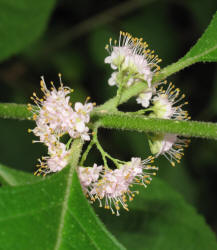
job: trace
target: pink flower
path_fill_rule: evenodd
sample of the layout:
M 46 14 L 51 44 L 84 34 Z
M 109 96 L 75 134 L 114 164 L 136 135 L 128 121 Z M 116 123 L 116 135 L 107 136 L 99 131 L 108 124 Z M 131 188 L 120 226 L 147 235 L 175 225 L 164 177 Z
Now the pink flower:
M 119 215 L 120 206 L 121 206 L 128 211 L 127 198 L 131 201 L 137 192 L 130 189 L 133 184 L 140 184 L 146 186 L 150 183 L 151 179 L 151 175 L 155 175 L 155 172 L 150 172 L 150 170 L 157 170 L 157 168 L 146 164 L 153 161 L 153 157 L 149 157 L 149 158 L 141 162 L 141 158 L 132 158 L 131 161 L 123 165 L 118 169 L 112 170 L 106 169 L 101 166 L 97 168 L 97 164 L 94 164 L 95 168 L 85 168 L 79 167 L 79 176 L 84 192 L 90 197 L 92 201 L 98 200 L 101 207 L 104 200 L 104 207 L 111 210 L 113 214 L 115 213 L 114 209 L 116 210 L 116 214 Z M 93 173 L 96 173 L 95 178 L 93 178 Z

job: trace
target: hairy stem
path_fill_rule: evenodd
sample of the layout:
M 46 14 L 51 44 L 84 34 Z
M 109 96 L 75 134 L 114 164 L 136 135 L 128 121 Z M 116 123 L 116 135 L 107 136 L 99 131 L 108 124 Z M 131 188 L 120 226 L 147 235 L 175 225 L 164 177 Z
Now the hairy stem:
M 91 140 L 87 148 L 83 154 L 80 162 L 79 165 L 83 166 L 84 162 L 85 162 L 88 155 L 90 151 L 95 143 L 94 140 Z
M 1 118 L 10 119 L 19 119 L 21 120 L 28 119 L 33 116 L 31 112 L 27 110 L 27 105 L 22 104 L 8 103 L 0 103 L 0 116 Z
M 69 164 L 71 168 L 76 168 L 78 165 L 78 163 L 81 153 L 84 142 L 83 140 L 79 139 L 75 139 L 72 143 L 70 151 L 71 152 L 71 156 L 69 158 Z
M 121 95 L 120 99 L 120 101 L 118 96 L 113 97 L 103 104 L 95 108 L 93 112 L 102 111 L 106 111 L 113 110 L 116 108 L 116 104 L 118 103 L 121 104 L 126 102 L 131 98 L 134 96 L 136 96 L 147 88 L 147 83 L 143 82 L 139 82 L 134 85 L 126 89 L 124 89 Z
M 150 118 L 140 115 L 136 115 L 133 113 L 113 112 L 115 113 L 103 113 L 99 112 L 94 114 L 95 117 L 98 117 L 98 121 L 100 122 L 100 126 L 106 128 L 128 130 L 132 130 L 140 132 L 166 133 L 171 133 L 191 137 L 197 137 L 213 139 L 217 139 L 217 124 L 213 123 L 192 121 L 176 120 L 162 119 Z
M 111 112 L 110 105 L 111 99 L 103 105 L 97 107 L 92 111 L 91 115 L 91 119 L 94 121 L 93 126 L 95 126 L 94 123 L 98 122 L 98 126 L 109 128 L 128 130 L 134 130 L 140 132 L 167 133 L 172 133 L 192 137 L 199 137 L 204 138 L 217 139 L 217 124 L 209 122 L 186 121 L 182 121 L 162 119 L 158 119 L 150 118 L 140 115 L 133 113 L 125 113 L 117 111 Z M 0 117 L 4 118 L 19 119 L 26 119 L 31 117 L 31 113 L 26 109 L 27 105 L 14 104 L 10 104 L 0 103 Z M 138 90 L 138 86 L 143 86 L 140 82 L 137 86 L 133 86 Z M 123 98 L 124 92 L 121 99 Z M 104 109 L 107 107 L 109 109 Z
M 155 83 L 161 81 L 171 75 L 193 64 L 197 62 L 194 57 L 193 57 L 185 59 L 183 58 L 182 58 L 176 62 L 171 64 L 164 68 L 157 74 L 153 77 L 153 83 Z
M 99 142 L 98 139 L 97 135 L 98 131 L 98 126 L 94 129 L 93 140 L 97 148 L 101 154 L 103 160 L 104 166 L 105 168 L 109 169 L 107 161 L 105 152 Z

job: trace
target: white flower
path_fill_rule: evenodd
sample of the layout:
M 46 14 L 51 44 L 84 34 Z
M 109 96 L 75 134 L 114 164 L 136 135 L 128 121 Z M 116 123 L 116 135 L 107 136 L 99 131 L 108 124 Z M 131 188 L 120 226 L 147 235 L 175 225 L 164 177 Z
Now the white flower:
M 50 91 L 47 87 L 43 77 L 41 79 L 41 89 L 44 94 L 44 98 L 38 98 L 34 92 L 32 99 L 37 106 L 36 108 L 28 104 L 28 109 L 33 112 L 33 118 L 36 123 L 36 127 L 32 130 L 28 130 L 40 138 L 32 142 L 40 142 L 45 144 L 48 148 L 48 152 L 49 156 L 42 158 L 46 161 L 40 161 L 39 169 L 35 174 L 55 172 L 62 170 L 67 164 L 67 158 L 69 153 L 66 149 L 66 145 L 60 142 L 60 138 L 65 134 L 69 134 L 72 139 L 79 138 L 83 140 L 90 140 L 89 131 L 87 124 L 90 120 L 90 113 L 93 109 L 94 103 L 87 103 L 89 97 L 84 104 L 76 102 L 73 110 L 69 94 L 73 91 L 68 87 L 64 87 L 61 79 L 61 75 L 59 75 L 60 79 L 60 86 L 57 90 L 52 83 Z
M 47 135 L 51 134 L 59 138 L 64 134 L 67 133 L 73 138 L 77 138 L 80 137 L 84 140 L 90 140 L 88 133 L 89 128 L 85 125 L 90 121 L 90 112 L 92 111 L 94 104 L 92 103 L 87 103 L 83 104 L 79 102 L 76 102 L 73 111 L 68 95 L 73 91 L 68 87 L 64 87 L 62 83 L 58 90 L 55 88 L 53 84 L 51 90 L 48 89 L 42 76 L 41 84 L 41 88 L 45 95 L 42 99 L 38 98 L 34 92 L 32 98 L 37 106 L 37 109 L 32 110 L 31 106 L 28 108 L 34 112 L 33 118 L 36 122 L 37 127 L 33 131 L 35 135 L 40 137 L 40 141 L 47 144 L 47 140 L 51 137 Z
M 82 103 L 78 102 L 76 102 L 74 108 L 77 114 L 78 114 L 80 118 L 83 122 L 88 123 L 90 119 L 89 113 L 90 115 L 90 113 L 93 109 L 94 104 L 92 103 L 86 103 L 83 105 Z
M 129 188 L 128 190 L 129 185 L 126 181 L 122 172 L 122 170 L 118 169 L 114 169 L 116 170 L 105 170 L 105 171 L 101 179 L 97 182 L 93 184 L 93 187 L 90 192 L 93 198 L 91 199 L 94 200 L 98 199 L 100 203 L 100 206 L 102 206 L 101 200 L 104 199 L 104 207 L 107 209 L 111 209 L 112 213 L 115 213 L 113 209 L 113 205 L 117 211 L 117 215 L 119 215 L 120 204 L 122 205 L 124 209 L 128 210 L 126 202 L 126 198 L 125 195 L 126 193 L 130 193 Z
M 171 82 L 166 91 L 161 88 L 158 92 L 157 90 L 157 94 L 153 99 L 153 109 L 152 107 L 153 113 L 149 116 L 153 117 L 167 119 L 185 120 L 190 119 L 190 118 L 187 111 L 182 110 L 182 107 L 188 102 L 185 102 L 176 106 L 176 104 L 182 100 L 185 96 L 183 93 L 179 98 L 180 91 L 177 87 L 175 90 L 174 84 L 173 86 Z
M 139 79 L 147 81 L 149 87 L 151 86 L 152 76 L 153 78 L 153 73 L 151 70 L 150 64 L 149 66 L 147 60 L 143 55 L 136 54 L 132 54 L 132 55 L 127 57 L 124 62 L 122 66 L 123 71 L 128 69 L 130 73 L 135 75 L 135 79 L 133 77 L 132 80 L 138 80 Z
M 55 143 L 57 139 L 57 136 L 52 133 L 52 129 L 45 123 L 44 123 L 40 120 L 37 121 L 37 125 L 33 130 L 29 130 L 30 133 L 32 131 L 35 135 L 39 137 L 39 141 L 34 140 L 33 142 L 42 142 L 46 144 L 47 145 L 51 143 Z
M 180 162 L 180 160 L 184 154 L 183 151 L 184 151 L 184 147 L 187 147 L 190 142 L 190 140 L 178 137 L 179 136 L 175 134 L 171 134 L 167 133 L 168 134 L 160 134 L 150 137 L 149 142 L 151 152 L 157 156 L 155 157 L 162 155 L 166 157 L 166 159 L 168 159 L 172 166 L 175 166 L 175 162 L 181 163 Z
M 177 135 L 173 134 L 165 134 L 161 144 L 161 147 L 158 153 L 158 155 L 161 154 L 163 154 L 170 151 L 173 146 L 177 140 Z
M 145 108 L 146 108 L 150 105 L 150 101 L 152 97 L 152 92 L 153 92 L 152 88 L 147 88 L 144 92 L 140 93 L 136 100 L 138 104 L 140 104 Z
M 140 184 L 145 186 L 146 188 L 150 181 L 152 180 L 151 175 L 156 175 L 156 173 L 154 172 L 148 172 L 151 170 L 158 170 L 158 168 L 154 166 L 149 165 L 149 163 L 152 163 L 154 159 L 155 158 L 151 156 L 146 159 L 142 161 L 141 158 L 131 158 L 131 161 L 129 162 L 121 168 L 124 168 L 127 179 L 128 179 L 129 185 L 134 184 Z
M 85 123 L 82 121 L 78 121 L 75 125 L 75 127 L 77 131 L 77 132 L 81 133 L 85 131 Z
M 93 167 L 78 167 L 78 175 L 82 186 L 86 191 L 86 188 L 92 184 L 92 183 L 97 181 L 100 175 L 100 171 L 101 173 L 103 168 L 102 166 L 96 166 L 98 165 L 94 163 Z
M 156 97 L 155 95 L 152 102 L 153 106 L 149 109 L 154 112 L 149 115 L 150 117 L 168 119 L 182 120 L 186 120 L 190 119 L 188 112 L 183 110 L 182 108 L 187 102 L 177 105 L 186 95 L 179 96 L 181 90 L 177 89 L 170 83 L 166 91 L 162 88 L 156 92 Z M 167 134 L 161 134 L 149 135 L 149 143 L 151 152 L 157 156 L 164 155 L 168 159 L 173 166 L 175 165 L 175 161 L 179 163 L 182 156 L 184 155 L 183 150 L 184 147 L 188 146 L 190 141 L 186 139 L 182 139 L 178 137 L 178 135 L 166 133 Z
M 142 42 L 142 39 L 134 38 L 128 33 L 120 32 L 118 44 L 116 40 L 112 46 L 112 39 L 110 39 L 109 44 L 106 48 L 110 55 L 105 58 L 105 63 L 110 64 L 112 69 L 117 70 L 122 73 L 123 77 L 127 78 L 126 86 L 129 86 L 138 81 L 147 81 L 149 88 L 151 85 L 153 74 L 157 72 L 160 68 L 157 64 L 161 61 L 158 56 L 153 55 L 154 51 L 150 51 L 150 49 L 147 49 L 148 46 L 146 42 Z M 118 85 L 117 79 L 116 77 L 118 72 L 114 72 L 109 80 L 109 86 Z M 124 79 L 121 80 L 124 81 Z
M 108 84 L 111 86 L 117 85 L 117 78 L 116 80 L 118 72 L 113 72 L 111 76 L 108 81 Z
M 68 152 L 62 152 L 62 153 L 58 155 L 54 155 L 47 160 L 47 166 L 50 174 L 52 172 L 57 172 L 61 171 L 65 166 L 66 168 L 67 162 L 68 156 L 69 156 Z
M 42 158 L 42 162 L 39 158 L 39 164 L 36 166 L 39 168 L 35 173 L 35 175 L 39 175 L 41 174 L 45 175 L 49 173 L 62 171 L 61 170 L 67 165 L 70 152 L 66 150 L 66 145 L 58 141 L 55 142 L 57 143 L 48 145 L 48 152 L 49 156 L 43 157 Z
M 153 157 L 149 157 L 147 160 L 143 161 L 139 158 L 132 158 L 131 161 L 123 165 L 119 169 L 111 170 L 105 169 L 99 174 L 96 176 L 101 178 L 94 182 L 91 182 L 91 184 L 88 188 L 88 194 L 91 198 L 92 201 L 98 200 L 100 202 L 100 206 L 102 206 L 102 200 L 104 200 L 104 207 L 111 210 L 113 214 L 115 213 L 114 209 L 116 210 L 116 214 L 119 215 L 120 206 L 121 206 L 128 211 L 127 198 L 131 201 L 137 192 L 138 191 L 131 191 L 130 189 L 133 184 L 140 184 L 145 186 L 150 183 L 151 179 L 150 175 L 155 175 L 155 173 L 149 173 L 149 170 L 157 170 L 157 168 L 146 164 L 153 161 Z M 88 177 L 80 177 L 81 183 L 83 182 L 83 179 L 88 180 Z M 90 177 L 91 181 L 93 179 Z M 86 184 L 90 183 L 88 181 Z
M 168 96 L 164 94 L 161 94 L 153 98 L 154 112 L 157 118 L 161 118 L 168 119 L 174 115 L 175 109 L 172 105 L 173 105 L 173 103 L 169 101 Z
M 124 44 L 121 46 L 113 46 L 111 51 L 110 56 L 106 57 L 104 61 L 106 63 L 110 64 L 112 69 L 116 70 L 125 60 L 125 58 L 126 58 L 132 54 L 132 52 L 130 48 L 128 47 L 127 42 L 125 46 Z M 110 41 L 111 43 L 111 40 Z
M 102 174 L 103 170 L 104 172 L 103 166 L 96 166 L 98 165 L 94 163 L 93 167 L 83 167 L 79 166 L 77 169 L 78 175 L 82 188 L 82 189 L 84 193 L 87 197 L 90 197 L 91 201 L 93 201 L 95 200 L 92 194 L 91 195 L 91 191 L 93 187 L 94 183 L 96 183 Z

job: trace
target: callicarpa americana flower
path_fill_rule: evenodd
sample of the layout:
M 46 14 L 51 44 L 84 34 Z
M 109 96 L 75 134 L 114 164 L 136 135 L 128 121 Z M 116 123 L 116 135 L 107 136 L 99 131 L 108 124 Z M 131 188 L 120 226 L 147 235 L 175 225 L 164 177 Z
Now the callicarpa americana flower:
M 36 126 L 33 130 L 29 129 L 29 132 L 33 132 L 40 139 L 32 142 L 39 142 L 45 144 L 48 149 L 48 156 L 42 158 L 37 166 L 39 167 L 35 174 L 55 172 L 62 170 L 67 164 L 69 153 L 66 145 L 60 141 L 61 137 L 66 134 L 70 135 L 71 139 L 80 138 L 86 141 L 90 140 L 89 129 L 86 125 L 90 119 L 90 113 L 93 109 L 94 103 L 87 103 L 89 97 L 84 104 L 76 102 L 73 110 L 69 94 L 74 91 L 68 87 L 63 86 L 60 73 L 59 75 L 60 79 L 60 86 L 57 90 L 52 81 L 50 91 L 47 87 L 43 77 L 41 79 L 41 89 L 44 94 L 43 98 L 39 98 L 34 92 L 32 99 L 37 106 L 28 105 L 28 109 L 33 113 L 33 118 L 36 122 Z
M 98 181 L 98 180 L 102 174 L 101 174 L 103 171 L 103 166 L 98 166 L 95 162 L 93 166 L 94 167 L 85 167 L 79 166 L 78 169 L 78 176 L 80 180 L 80 181 L 83 191 L 87 196 L 87 197 L 91 196 L 90 190 L 93 188 L 94 183 Z
M 70 156 L 70 150 L 69 152 L 66 148 L 66 145 L 58 141 L 57 140 L 55 144 L 50 144 L 48 147 L 48 152 L 49 156 L 43 157 L 42 156 L 42 160 L 38 158 L 39 164 L 35 165 L 39 168 L 38 169 L 35 173 L 35 175 L 41 174 L 45 175 L 49 173 L 58 172 L 60 171 L 67 165 L 69 156 Z
M 185 138 L 181 138 L 177 135 L 176 134 L 172 134 L 166 133 L 168 134 L 158 134 L 150 136 L 149 137 L 149 144 L 151 152 L 156 155 L 156 157 L 160 156 L 161 155 L 165 156 L 167 160 L 171 163 L 172 166 L 175 166 L 175 162 L 180 163 L 180 161 L 183 155 L 184 148 L 188 147 L 190 140 Z
M 140 81 L 144 81 L 148 83 L 148 87 L 151 87 L 151 83 L 153 75 L 158 72 L 160 68 L 157 64 L 162 61 L 155 55 L 153 50 L 148 49 L 148 44 L 140 39 L 132 37 L 132 35 L 126 32 L 120 31 L 119 41 L 115 40 L 112 45 L 112 37 L 109 41 L 109 44 L 105 47 L 109 54 L 109 56 L 105 58 L 105 63 L 110 64 L 112 69 L 115 70 L 108 81 L 109 85 L 115 85 L 119 86 L 121 84 L 125 83 L 125 86 L 130 86 L 134 83 Z
M 152 112 L 148 115 L 154 118 L 169 119 L 182 120 L 186 120 L 190 119 L 188 112 L 181 108 L 189 102 L 180 103 L 185 96 L 183 93 L 180 97 L 180 90 L 171 83 L 165 91 L 162 86 L 155 94 L 151 99 L 148 104 L 152 105 L 147 109 Z M 172 166 L 174 166 L 176 162 L 180 163 L 180 160 L 184 154 L 183 152 L 184 148 L 188 146 L 190 140 L 184 138 L 180 138 L 178 135 L 172 134 L 155 134 L 153 135 L 149 135 L 149 143 L 151 152 L 157 157 L 163 155 L 169 160 Z M 147 95 L 144 95 L 144 101 L 142 95 L 140 95 L 140 99 L 137 98 L 137 102 L 142 104 L 144 107 L 143 103 L 147 104 L 147 98 L 148 92 Z
M 127 202 L 128 200 L 132 201 L 135 195 L 139 192 L 131 190 L 133 184 L 138 184 L 142 185 L 146 187 L 150 182 L 152 180 L 151 176 L 157 174 L 152 170 L 156 170 L 159 168 L 147 164 L 153 162 L 153 157 L 150 157 L 143 161 L 142 162 L 141 158 L 132 158 L 130 162 L 127 162 L 121 166 L 117 169 L 113 170 L 104 168 L 95 164 L 93 168 L 87 168 L 79 167 L 78 170 L 79 176 L 82 186 L 84 193 L 90 198 L 92 202 L 98 200 L 100 207 L 104 206 L 104 208 L 111 210 L 113 214 L 119 215 L 119 211 L 121 206 L 128 211 L 128 207 Z
M 61 75 L 59 75 L 60 81 L 60 87 L 57 89 L 51 81 L 51 88 L 48 88 L 42 76 L 41 81 L 41 89 L 44 95 L 41 99 L 34 93 L 32 99 L 36 105 L 28 105 L 28 109 L 33 113 L 33 118 L 36 123 L 36 127 L 28 132 L 33 132 L 39 139 L 32 142 L 41 142 L 47 146 L 48 155 L 38 160 L 36 175 L 52 173 L 61 171 L 67 165 L 70 155 L 70 145 L 73 139 L 80 138 L 84 141 L 90 141 L 89 125 L 93 127 L 92 139 L 82 156 L 77 171 L 83 192 L 89 199 L 91 203 L 98 201 L 100 206 L 110 210 L 113 214 L 120 215 L 119 211 L 121 207 L 128 211 L 128 201 L 132 201 L 134 197 L 138 192 L 134 186 L 142 184 L 145 188 L 150 183 L 158 168 L 152 165 L 154 158 L 163 155 L 174 165 L 174 161 L 179 162 L 183 154 L 183 148 L 190 142 L 186 139 L 181 139 L 178 135 L 168 134 L 148 134 L 151 152 L 156 156 L 151 156 L 144 160 L 134 157 L 128 162 L 123 161 L 114 158 L 104 151 L 98 140 L 97 134 L 98 128 L 98 123 L 87 124 L 90 122 L 90 113 L 93 109 L 95 103 L 88 103 L 89 97 L 84 104 L 77 102 L 72 106 L 70 99 L 70 95 L 73 90 L 68 87 L 63 86 Z M 118 87 L 117 96 L 120 100 L 124 86 L 126 89 L 135 83 L 143 82 L 145 88 L 136 98 L 137 103 L 142 105 L 144 109 L 139 110 L 137 114 L 144 114 L 148 117 L 166 119 L 185 120 L 190 119 L 187 112 L 182 109 L 187 102 L 180 104 L 185 95 L 179 96 L 180 90 L 170 83 L 166 91 L 162 87 L 157 91 L 157 87 L 162 84 L 166 84 L 166 81 L 156 83 L 152 83 L 153 76 L 158 72 L 160 68 L 158 64 L 161 60 L 154 55 L 154 51 L 150 51 L 147 44 L 140 39 L 134 38 L 128 33 L 120 32 L 119 41 L 112 44 L 112 38 L 106 48 L 109 52 L 109 56 L 105 58 L 105 63 L 109 63 L 114 71 L 109 80 L 109 85 L 115 85 Z M 98 166 L 95 162 L 92 167 L 84 167 L 84 163 L 93 145 L 98 149 L 102 156 L 103 164 Z M 117 169 L 110 169 L 108 165 L 107 158 L 111 160 Z M 70 138 L 67 143 L 63 143 L 63 136 L 66 135 Z M 115 108 L 119 106 L 119 101 L 117 101 Z
M 41 85 L 41 89 L 44 94 L 44 98 L 38 98 L 34 92 L 32 99 L 37 106 L 38 107 L 34 108 L 29 104 L 29 110 L 33 111 L 33 118 L 39 126 L 40 131 L 40 124 L 47 125 L 50 131 L 57 136 L 60 136 L 67 133 L 73 138 L 78 138 L 80 137 L 84 140 L 90 140 L 88 133 L 88 127 L 84 125 L 89 122 L 89 114 L 93 108 L 93 103 L 85 103 L 84 105 L 79 102 L 75 103 L 74 110 L 73 110 L 69 95 L 73 90 L 68 87 L 64 87 L 60 77 L 60 86 L 57 90 L 54 86 L 53 82 L 51 82 L 51 90 L 48 89 L 46 85 L 43 76 L 40 83 Z M 40 133 L 38 130 L 36 136 L 40 136 Z M 43 137 L 43 130 L 42 135 Z
M 139 94 L 139 95 L 136 100 L 138 104 L 141 104 L 143 108 L 144 107 L 145 108 L 149 107 L 150 103 L 154 90 L 153 88 L 147 88 L 146 91 L 143 92 Z
M 190 119 L 188 112 L 183 110 L 182 107 L 187 104 L 189 103 L 187 102 L 186 102 L 179 104 L 184 97 L 185 99 L 185 95 L 183 93 L 180 97 L 180 89 L 175 87 L 172 83 L 170 83 L 166 91 L 161 87 L 156 93 L 156 97 L 155 95 L 153 99 L 153 104 L 151 117 L 161 118 L 165 119 L 186 120 Z

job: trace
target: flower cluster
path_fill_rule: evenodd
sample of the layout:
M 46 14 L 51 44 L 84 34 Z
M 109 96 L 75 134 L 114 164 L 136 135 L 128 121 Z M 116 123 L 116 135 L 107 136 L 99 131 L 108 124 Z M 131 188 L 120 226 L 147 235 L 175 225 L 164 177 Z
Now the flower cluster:
M 148 107 L 150 112 L 149 116 L 154 118 L 169 119 L 182 120 L 186 120 L 190 119 L 187 112 L 181 108 L 188 103 L 186 102 L 179 104 L 180 102 L 185 96 L 183 93 L 180 97 L 180 90 L 170 83 L 167 89 L 160 88 L 153 96 L 151 102 L 152 106 Z M 179 163 L 184 153 L 183 152 L 184 148 L 188 146 L 190 140 L 184 138 L 180 138 L 177 134 L 171 134 L 161 134 L 149 135 L 149 143 L 151 152 L 157 156 L 164 155 L 170 162 L 172 166 L 175 166 L 175 162 Z
M 36 127 L 32 130 L 28 130 L 40 138 L 39 140 L 33 142 L 40 142 L 44 144 L 48 147 L 48 156 L 42 158 L 37 166 L 39 167 L 35 174 L 55 172 L 59 171 L 66 166 L 69 155 L 68 147 L 63 143 L 60 140 L 63 135 L 68 134 L 71 139 L 80 138 L 84 140 L 90 140 L 89 129 L 86 125 L 89 121 L 90 117 L 90 113 L 93 108 L 94 104 L 86 102 L 84 105 L 79 102 L 75 103 L 73 110 L 69 94 L 73 91 L 68 87 L 64 87 L 61 79 L 61 75 L 59 75 L 60 79 L 60 87 L 56 90 L 52 81 L 50 91 L 47 87 L 43 77 L 41 79 L 40 86 L 41 84 L 41 89 L 44 94 L 43 98 L 39 98 L 34 92 L 32 99 L 36 105 L 36 107 L 29 104 L 28 109 L 33 112 L 33 118 L 36 123 Z
M 147 82 L 149 87 L 151 87 L 151 83 L 153 75 L 161 68 L 156 64 L 161 61 L 156 54 L 155 56 L 153 51 L 148 48 L 148 44 L 140 39 L 132 37 L 129 33 L 121 32 L 120 33 L 119 41 L 114 40 L 114 44 L 112 44 L 112 40 L 110 37 L 109 43 L 106 47 L 106 49 L 109 53 L 109 56 L 105 58 L 105 63 L 110 64 L 112 69 L 115 70 L 108 81 L 108 83 L 110 86 L 123 84 L 128 87 L 136 82 L 140 81 Z
M 158 57 L 153 55 L 153 51 L 147 50 L 147 43 L 142 41 L 142 39 L 134 38 L 128 33 L 120 32 L 119 42 L 115 41 L 113 46 L 112 43 L 112 38 L 106 48 L 110 55 L 105 58 L 105 63 L 109 63 L 112 69 L 117 70 L 111 74 L 109 81 L 109 85 L 116 85 L 120 88 L 121 83 L 127 86 L 129 86 L 139 81 L 146 82 L 147 83 L 146 88 L 142 93 L 140 93 L 136 99 L 137 103 L 141 105 L 144 109 L 144 113 L 149 112 L 149 117 L 165 119 L 185 120 L 190 119 L 188 112 L 183 110 L 182 108 L 187 102 L 180 104 L 185 95 L 184 94 L 180 96 L 180 90 L 171 83 L 165 91 L 162 86 L 158 91 L 157 86 L 168 83 L 167 81 L 152 83 L 153 76 L 157 73 L 160 68 L 157 64 L 161 61 Z M 149 141 L 151 152 L 157 156 L 164 155 L 171 163 L 173 167 L 175 161 L 178 162 L 183 154 L 183 148 L 188 146 L 189 140 L 180 138 L 176 135 L 170 134 L 159 134 L 155 135 L 149 135 Z
M 108 81 L 109 85 L 116 85 L 118 88 L 116 99 L 120 98 L 123 90 L 134 84 L 144 84 L 144 90 L 136 98 L 137 103 L 144 107 L 135 114 L 144 114 L 148 117 L 154 118 L 165 119 L 185 120 L 190 119 L 187 112 L 182 108 L 188 102 L 180 103 L 185 96 L 180 94 L 180 90 L 170 83 L 165 91 L 160 85 L 168 83 L 166 81 L 154 83 L 152 83 L 153 78 L 160 68 L 158 64 L 161 60 L 148 47 L 147 43 L 142 41 L 142 39 L 134 38 L 128 33 L 120 32 L 119 41 L 112 42 L 112 38 L 106 48 L 109 52 L 109 56 L 105 58 L 105 63 L 108 63 L 114 71 Z M 70 145 L 73 139 L 80 138 L 84 141 L 89 141 L 90 139 L 88 124 L 90 120 L 90 113 L 93 109 L 95 103 L 88 103 L 89 97 L 84 104 L 76 102 L 73 108 L 70 99 L 70 93 L 73 91 L 68 87 L 64 87 L 61 78 L 60 74 L 60 86 L 57 90 L 51 81 L 51 88 L 47 89 L 43 76 L 41 80 L 41 89 L 44 94 L 43 98 L 39 98 L 34 92 L 32 99 L 37 106 L 32 106 L 29 104 L 28 108 L 33 114 L 33 118 L 36 123 L 36 127 L 30 131 L 40 138 L 37 142 L 45 144 L 48 149 L 48 156 L 39 159 L 38 169 L 35 174 L 38 175 L 61 171 L 67 164 L 70 153 Z M 96 122 L 93 122 L 93 137 L 82 157 L 77 171 L 84 194 L 89 198 L 91 202 L 98 201 L 100 206 L 111 210 L 113 214 L 119 215 L 120 206 L 128 211 L 127 201 L 131 201 L 138 192 L 131 187 L 137 184 L 147 186 L 156 174 L 157 167 L 150 165 L 153 161 L 155 157 L 151 156 L 144 160 L 134 157 L 128 163 L 114 158 L 104 151 L 99 143 L 97 135 L 98 127 Z M 163 133 L 157 134 L 148 134 L 150 148 L 152 153 L 156 157 L 163 155 L 171 162 L 172 166 L 179 162 L 183 154 L 183 148 L 188 145 L 189 140 L 182 138 L 175 134 Z M 104 164 L 99 166 L 94 163 L 93 167 L 84 167 L 83 164 L 94 144 L 101 154 Z M 117 168 L 111 170 L 108 165 L 107 158 L 113 162 Z M 70 138 L 67 143 L 63 143 L 63 136 L 66 135 Z M 115 105 L 115 109 L 119 105 L 119 101 Z
M 132 158 L 131 161 L 124 164 L 120 166 L 120 168 L 113 170 L 102 167 L 95 164 L 92 168 L 88 167 L 78 167 L 78 173 L 83 190 L 86 195 L 90 198 L 92 202 L 98 200 L 101 208 L 103 205 L 105 209 L 110 209 L 114 215 L 115 213 L 119 215 L 120 206 L 121 206 L 128 211 L 127 199 L 128 200 L 132 201 L 137 191 L 132 191 L 131 188 L 133 184 L 138 184 L 142 185 L 146 187 L 150 182 L 152 180 L 151 176 L 157 174 L 151 170 L 157 170 L 157 167 L 149 165 L 148 164 L 153 161 L 153 157 L 148 157 L 146 160 L 142 161 L 141 158 Z

